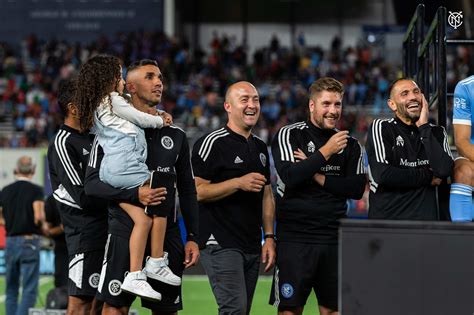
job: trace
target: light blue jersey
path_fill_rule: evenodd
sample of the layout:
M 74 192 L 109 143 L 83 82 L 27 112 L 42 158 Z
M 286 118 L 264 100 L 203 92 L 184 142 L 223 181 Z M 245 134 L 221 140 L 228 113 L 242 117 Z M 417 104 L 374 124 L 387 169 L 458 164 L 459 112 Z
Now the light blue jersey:
M 467 125 L 471 126 L 471 143 L 474 143 L 474 125 L 472 122 L 474 115 L 474 75 L 459 82 L 456 86 L 454 94 L 453 111 L 453 124 Z

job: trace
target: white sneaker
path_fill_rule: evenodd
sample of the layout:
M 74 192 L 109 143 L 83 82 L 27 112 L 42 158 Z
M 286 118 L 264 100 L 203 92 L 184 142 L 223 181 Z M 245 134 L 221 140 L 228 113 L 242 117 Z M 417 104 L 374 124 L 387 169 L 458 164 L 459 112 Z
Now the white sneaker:
M 121 286 L 122 291 L 147 299 L 154 301 L 160 301 L 162 297 L 160 293 L 154 290 L 146 280 L 146 274 L 142 271 L 138 271 L 134 272 L 129 272 L 126 276 Z
M 168 253 L 165 252 L 163 257 L 159 258 L 147 257 L 146 264 L 144 270 L 147 277 L 169 284 L 175 286 L 181 285 L 181 278 L 175 275 L 168 266 Z

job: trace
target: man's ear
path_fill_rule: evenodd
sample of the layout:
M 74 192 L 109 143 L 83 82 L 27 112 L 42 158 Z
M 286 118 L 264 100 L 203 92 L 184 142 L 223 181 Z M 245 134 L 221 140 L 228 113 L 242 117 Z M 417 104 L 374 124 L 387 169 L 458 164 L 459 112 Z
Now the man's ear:
M 129 93 L 134 93 L 136 90 L 135 85 L 133 83 L 129 82 L 128 81 L 125 85 L 126 89 Z
M 397 107 L 395 102 L 393 100 L 389 99 L 388 98 L 387 103 L 388 105 L 391 110 L 395 112 L 397 111 Z
M 309 99 L 308 108 L 309 106 L 309 112 L 312 113 L 314 111 L 315 105 L 314 101 L 311 99 Z
M 224 108 L 226 111 L 226 112 L 230 113 L 231 111 L 231 104 L 227 102 L 224 102 Z
M 78 117 L 79 115 L 79 111 L 77 107 L 77 106 L 72 103 L 69 103 L 67 104 L 68 116 L 74 117 Z

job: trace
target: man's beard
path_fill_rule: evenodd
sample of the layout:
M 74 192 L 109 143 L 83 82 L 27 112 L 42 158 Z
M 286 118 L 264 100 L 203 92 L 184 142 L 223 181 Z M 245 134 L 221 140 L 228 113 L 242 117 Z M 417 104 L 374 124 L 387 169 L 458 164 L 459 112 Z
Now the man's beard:
M 397 105 L 398 111 L 405 119 L 411 121 L 412 123 L 416 123 L 419 120 L 420 116 L 421 113 L 413 114 L 408 112 L 408 107 L 403 105 Z

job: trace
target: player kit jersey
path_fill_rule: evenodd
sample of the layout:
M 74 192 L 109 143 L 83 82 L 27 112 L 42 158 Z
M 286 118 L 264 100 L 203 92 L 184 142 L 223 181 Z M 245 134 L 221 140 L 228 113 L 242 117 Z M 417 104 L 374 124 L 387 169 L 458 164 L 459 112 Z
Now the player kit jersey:
M 192 162 L 195 175 L 213 183 L 218 183 L 254 172 L 264 175 L 268 185 L 270 181 L 270 173 L 268 149 L 265 143 L 259 138 L 253 135 L 246 138 L 236 133 L 226 126 L 216 130 L 200 138 L 193 147 Z M 225 248 L 238 248 L 247 253 L 260 253 L 261 246 L 262 207 L 264 187 L 259 193 L 240 190 L 226 197 L 216 201 L 199 203 L 200 225 L 200 246 L 204 247 L 209 240 L 214 240 Z
M 364 153 L 363 149 L 355 138 L 349 137 L 347 147 L 340 152 L 332 155 L 327 162 L 319 150 L 338 130 L 324 130 L 317 127 L 311 122 L 306 122 L 300 122 L 281 128 L 274 138 L 272 145 L 272 152 L 278 177 L 277 182 L 276 208 L 277 222 L 277 236 L 280 241 L 290 241 L 308 243 L 337 243 L 338 220 L 346 216 L 348 198 L 358 199 L 362 197 L 366 184 L 366 168 L 364 162 Z M 320 186 L 312 177 L 317 173 L 325 175 L 325 186 Z M 298 162 L 293 153 L 299 149 L 308 157 L 304 160 Z
M 107 220 L 106 201 L 86 195 L 84 189 L 84 179 L 91 148 L 91 137 L 86 133 L 82 133 L 63 124 L 48 148 L 48 159 L 51 183 L 54 197 L 57 203 L 61 218 L 65 231 L 69 255 L 94 250 L 103 250 L 107 235 Z
M 187 241 L 197 241 L 198 225 L 198 211 L 196 199 L 196 192 L 190 160 L 189 146 L 184 131 L 174 125 L 160 129 L 145 129 L 145 133 L 148 154 L 146 163 L 150 170 L 157 170 L 163 172 L 175 172 L 177 177 L 176 182 L 181 212 L 183 217 L 187 233 Z M 102 183 L 99 178 L 99 168 L 103 155 L 102 149 L 95 140 L 94 143 L 87 172 L 86 185 L 86 192 L 93 195 L 98 195 L 109 200 L 119 200 L 139 204 L 138 195 L 138 188 L 126 189 L 118 189 L 106 184 Z M 129 238 L 133 227 L 133 222 L 129 216 L 115 203 L 110 203 L 109 208 L 109 233 L 120 236 L 125 238 Z M 179 228 L 176 215 L 168 216 L 167 230 Z
M 471 76 L 459 82 L 456 86 L 454 94 L 453 109 L 453 124 L 467 125 L 471 126 L 471 143 L 474 143 L 474 126 L 472 122 L 474 107 L 474 76 Z
M 407 125 L 398 118 L 390 119 L 375 119 L 369 129 L 367 145 L 367 153 L 369 161 L 369 178 L 370 184 L 369 207 L 369 217 L 376 219 L 438 220 L 436 188 L 431 185 L 433 177 L 444 178 L 449 177 L 453 165 L 453 161 L 444 127 L 425 124 L 418 128 L 414 125 Z

